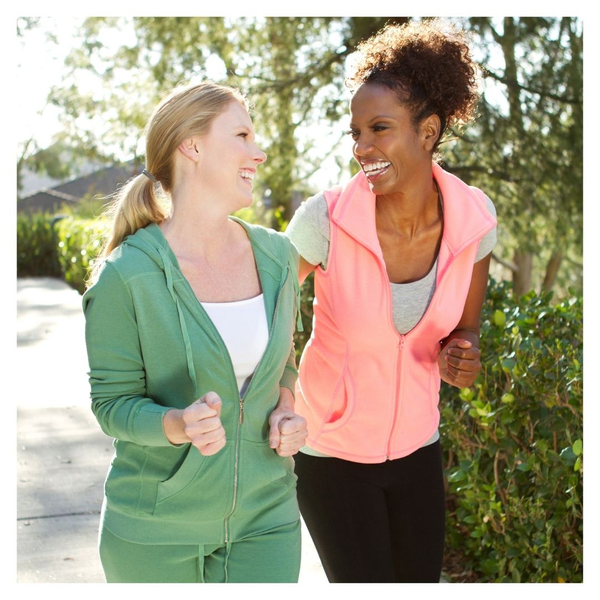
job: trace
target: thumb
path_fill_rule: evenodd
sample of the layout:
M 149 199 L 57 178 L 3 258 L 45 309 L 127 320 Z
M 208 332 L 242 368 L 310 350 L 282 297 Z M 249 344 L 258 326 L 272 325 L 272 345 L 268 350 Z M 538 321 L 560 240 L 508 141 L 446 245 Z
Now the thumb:
M 211 408 L 215 410 L 220 418 L 222 403 L 220 396 L 215 392 L 210 391 L 206 393 L 203 398 L 204 402 Z
M 472 343 L 467 340 L 463 339 L 458 339 L 457 342 L 457 346 L 461 347 L 459 348 L 467 349 L 471 347 L 472 345 Z
M 280 430 L 279 432 L 280 418 L 274 418 L 270 420 L 269 446 L 273 449 L 278 447 L 280 442 Z

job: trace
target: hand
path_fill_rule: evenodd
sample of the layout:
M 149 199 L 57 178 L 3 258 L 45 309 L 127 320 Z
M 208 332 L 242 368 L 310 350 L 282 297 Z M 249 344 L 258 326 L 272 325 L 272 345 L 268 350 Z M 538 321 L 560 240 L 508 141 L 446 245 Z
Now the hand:
M 269 439 L 270 447 L 276 450 L 277 454 L 281 456 L 291 456 L 297 453 L 300 448 L 304 446 L 308 434 L 306 420 L 288 408 L 283 406 L 278 406 L 271 414 L 269 418 L 270 432 Z
M 473 347 L 471 342 L 464 339 L 454 338 L 441 350 L 438 359 L 441 379 L 447 383 L 457 387 L 462 388 L 471 386 L 474 382 L 481 369 L 480 356 L 480 351 L 477 347 Z
M 199 451 L 204 456 L 214 455 L 225 447 L 226 441 L 225 431 L 220 420 L 222 401 L 216 392 L 209 392 L 182 411 L 183 430 L 188 439 Z

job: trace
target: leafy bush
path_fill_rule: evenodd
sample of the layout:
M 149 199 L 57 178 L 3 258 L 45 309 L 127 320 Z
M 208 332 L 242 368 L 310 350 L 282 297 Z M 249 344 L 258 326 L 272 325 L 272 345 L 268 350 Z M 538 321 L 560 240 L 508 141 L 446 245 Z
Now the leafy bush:
M 81 293 L 85 292 L 86 282 L 89 274 L 89 270 L 102 247 L 103 237 L 108 226 L 107 222 L 101 219 L 81 219 L 69 217 L 63 219 L 56 224 L 58 239 L 58 255 L 62 273 L 66 282 Z
M 82 294 L 85 289 L 85 283 L 88 276 L 88 270 L 101 248 L 103 235 L 107 227 L 107 222 L 101 219 L 83 219 L 72 216 L 67 217 L 38 213 L 31 214 L 19 214 L 17 220 L 17 277 L 55 277 L 63 279 Z
M 17 277 L 60 277 L 62 273 L 58 259 L 57 248 L 58 241 L 54 227 L 54 220 L 51 215 L 44 213 L 26 214 L 21 212 L 17 216 Z
M 553 306 L 550 295 L 529 294 L 518 300 L 513 299 L 508 284 L 491 285 L 482 316 L 481 344 L 483 371 L 472 389 L 457 390 L 443 384 L 441 431 L 448 485 L 448 511 L 447 544 L 449 551 L 461 553 L 464 571 L 479 581 L 513 582 L 582 582 L 582 540 L 583 461 L 582 442 L 582 297 L 575 297 Z

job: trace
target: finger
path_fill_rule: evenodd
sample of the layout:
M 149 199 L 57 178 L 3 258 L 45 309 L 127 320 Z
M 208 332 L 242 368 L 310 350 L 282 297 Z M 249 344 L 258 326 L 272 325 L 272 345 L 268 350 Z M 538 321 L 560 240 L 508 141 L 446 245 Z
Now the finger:
M 207 445 L 199 449 L 200 453 L 204 456 L 210 456 L 215 454 L 225 447 L 226 443 L 225 437 L 216 442 Z
M 468 372 L 478 371 L 481 367 L 481 362 L 477 359 L 462 359 L 455 357 L 447 357 L 446 362 L 447 364 L 455 369 Z
M 453 348 L 449 348 L 446 355 L 462 357 L 467 358 L 474 358 L 480 356 L 480 350 L 477 348 L 472 348 L 464 349 L 455 347 Z
M 217 413 L 220 417 L 222 402 L 220 397 L 215 391 L 210 391 L 205 394 L 201 399 L 210 407 L 217 411 Z
M 279 423 L 279 432 L 284 435 L 292 434 L 301 430 L 306 427 L 306 422 L 303 417 L 295 416 L 296 417 L 286 418 L 282 419 Z
M 220 428 L 211 431 L 205 432 L 196 432 L 189 436 L 191 441 L 193 445 L 200 449 L 200 448 L 217 442 L 226 438 L 225 431 L 223 427 L 218 427 Z
M 280 436 L 279 446 L 301 443 L 303 446 L 308 433 L 307 429 L 303 429 L 289 434 L 284 434 Z
M 184 427 L 184 430 L 189 437 L 192 435 L 198 435 L 219 429 L 222 425 L 221 421 L 218 417 L 214 416 L 209 418 L 191 421 L 186 423 Z
M 447 372 L 454 382 L 458 384 L 462 384 L 463 387 L 467 387 L 472 384 L 477 375 L 477 372 L 459 370 L 449 366 Z
M 205 419 L 216 417 L 218 418 L 220 413 L 220 404 L 213 408 L 200 399 L 185 409 L 183 415 L 184 422 L 191 423 Z

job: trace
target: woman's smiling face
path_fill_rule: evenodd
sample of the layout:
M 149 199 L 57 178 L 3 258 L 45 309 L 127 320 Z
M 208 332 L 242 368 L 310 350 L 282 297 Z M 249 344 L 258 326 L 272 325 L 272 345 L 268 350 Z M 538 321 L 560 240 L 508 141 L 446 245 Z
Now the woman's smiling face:
M 255 134 L 252 122 L 246 108 L 239 101 L 232 101 L 223 112 L 214 119 L 209 133 L 194 140 L 202 158 L 201 167 L 203 184 L 212 189 L 218 190 L 221 195 L 236 204 L 233 210 L 252 204 L 252 182 L 258 165 L 266 161 L 266 154 L 259 149 L 255 141 Z
M 382 194 L 404 193 L 410 185 L 412 179 L 431 171 L 431 152 L 422 127 L 414 124 L 409 110 L 400 103 L 395 92 L 380 84 L 374 83 L 362 84 L 353 97 L 351 103 L 351 116 L 350 133 L 354 141 L 353 154 L 366 176 L 373 194 Z

